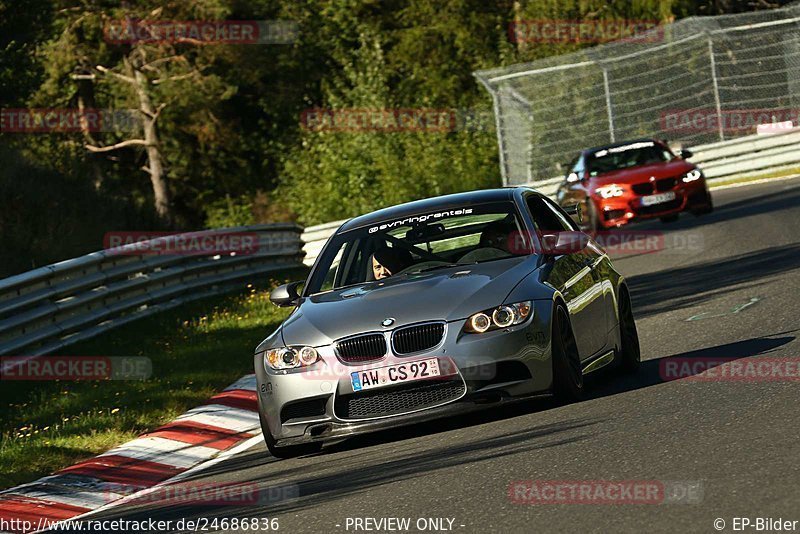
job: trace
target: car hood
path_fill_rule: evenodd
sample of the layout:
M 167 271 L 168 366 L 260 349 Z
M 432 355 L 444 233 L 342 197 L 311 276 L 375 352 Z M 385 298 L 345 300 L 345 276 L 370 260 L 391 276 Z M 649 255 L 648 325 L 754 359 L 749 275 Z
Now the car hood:
M 467 265 L 420 274 L 386 279 L 380 282 L 370 282 L 308 297 L 284 323 L 281 329 L 285 345 L 324 345 L 343 337 L 364 332 L 383 330 L 381 323 L 386 317 L 395 319 L 392 328 L 422 321 L 463 319 L 476 312 L 502 304 L 505 298 L 522 279 L 536 268 L 538 258 L 530 256 Z
M 593 182 L 598 185 L 602 185 L 614 183 L 623 184 L 633 184 L 648 180 L 652 177 L 658 179 L 672 177 L 677 177 L 690 171 L 696 166 L 682 159 L 677 159 L 667 162 L 662 162 L 619 170 L 611 172 L 592 178 Z

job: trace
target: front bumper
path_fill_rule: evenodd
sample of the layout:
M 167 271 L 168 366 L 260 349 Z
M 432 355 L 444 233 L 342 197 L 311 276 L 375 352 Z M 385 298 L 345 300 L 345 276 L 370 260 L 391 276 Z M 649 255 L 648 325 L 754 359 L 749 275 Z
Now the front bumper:
M 701 178 L 693 182 L 685 183 L 680 182 L 673 188 L 667 191 L 660 191 L 658 193 L 675 192 L 675 200 L 649 206 L 643 206 L 642 195 L 638 195 L 627 188 L 623 196 L 606 199 L 595 196 L 591 198 L 595 203 L 600 224 L 606 228 L 620 227 L 634 220 L 641 220 L 667 216 L 700 207 L 708 202 L 708 192 L 705 179 Z
M 322 361 L 305 371 L 283 372 L 265 368 L 262 354 L 257 354 L 254 361 L 258 388 L 258 397 L 262 418 L 276 442 L 282 446 L 314 441 L 324 441 L 413 423 L 480 408 L 487 402 L 549 393 L 552 383 L 552 367 L 550 357 L 550 327 L 551 301 L 534 301 L 534 317 L 527 322 L 507 329 L 478 334 L 462 334 L 464 319 L 448 323 L 443 343 L 432 350 L 401 357 L 391 353 L 376 363 L 347 365 L 338 360 L 331 345 L 317 348 Z M 405 382 L 399 385 L 354 392 L 349 373 L 434 357 L 440 360 L 444 376 L 439 378 Z M 374 406 L 396 408 L 399 401 L 403 403 L 400 410 L 390 410 L 388 416 L 375 412 Z M 353 406 L 358 406 L 359 415 L 350 415 Z M 412 399 L 422 399 L 426 401 L 415 405 Z M 364 403 L 372 413 L 363 414 Z

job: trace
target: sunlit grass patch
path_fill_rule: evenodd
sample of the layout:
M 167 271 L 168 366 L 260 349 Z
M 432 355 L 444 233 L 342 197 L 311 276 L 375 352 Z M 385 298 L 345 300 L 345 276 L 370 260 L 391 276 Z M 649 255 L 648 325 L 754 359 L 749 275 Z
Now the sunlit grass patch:
M 68 381 L 3 381 L 0 387 L 0 489 L 27 482 L 107 450 L 168 422 L 187 410 L 198 405 L 243 375 L 253 372 L 253 348 L 273 331 L 288 314 L 290 309 L 276 307 L 269 302 L 269 289 L 284 281 L 304 278 L 305 272 L 298 269 L 257 285 L 247 284 L 239 294 L 207 299 L 131 323 L 91 340 L 60 351 L 59 356 L 129 356 L 148 357 L 152 362 L 153 374 L 148 380 Z

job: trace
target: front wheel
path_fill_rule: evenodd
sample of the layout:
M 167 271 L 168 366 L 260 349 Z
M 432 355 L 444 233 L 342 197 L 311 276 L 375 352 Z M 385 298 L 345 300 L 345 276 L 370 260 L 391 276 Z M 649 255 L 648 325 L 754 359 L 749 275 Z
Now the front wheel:
M 553 390 L 558 399 L 565 402 L 572 402 L 582 399 L 584 392 L 584 383 L 579 354 L 567 312 L 562 305 L 556 307 L 553 319 L 552 338 L 551 342 L 553 367 Z
M 629 294 L 626 288 L 619 293 L 619 315 L 621 368 L 626 372 L 635 373 L 640 368 L 641 358 L 638 334 L 632 311 L 632 307 Z
M 322 442 L 315 442 L 289 446 L 277 446 L 276 441 L 272 435 L 268 426 L 262 414 L 259 405 L 259 417 L 263 436 L 267 447 L 270 453 L 275 457 L 281 459 L 287 459 L 317 453 L 322 449 Z
M 698 216 L 709 214 L 713 212 L 714 210 L 713 202 L 710 194 L 707 194 L 707 203 L 703 204 L 696 208 L 692 208 L 691 211 L 693 215 Z

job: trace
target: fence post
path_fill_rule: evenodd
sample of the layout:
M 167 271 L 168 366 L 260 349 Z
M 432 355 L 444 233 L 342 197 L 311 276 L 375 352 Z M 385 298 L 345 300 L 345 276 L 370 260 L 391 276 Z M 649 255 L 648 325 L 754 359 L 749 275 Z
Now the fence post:
M 608 120 L 610 137 L 611 143 L 615 142 L 615 131 L 613 116 L 613 112 L 611 102 L 609 82 L 608 71 L 604 65 L 602 68 L 603 72 L 604 86 Z
M 527 117 L 532 129 L 534 123 L 533 118 L 533 114 L 531 106 L 527 99 L 520 94 L 517 90 L 512 87 L 507 87 L 506 89 L 511 96 L 524 108 L 527 113 Z M 525 155 L 525 162 L 527 183 L 532 183 L 533 181 L 532 165 L 533 149 L 531 138 L 531 132 L 529 129 Z
M 496 133 L 498 149 L 501 177 L 503 186 L 508 186 L 508 173 L 505 150 L 504 127 L 498 93 L 486 79 L 474 72 L 473 74 L 487 90 L 491 95 L 493 103 L 493 109 L 495 120 Z
M 720 137 L 720 141 L 725 141 L 722 121 L 721 106 L 717 77 L 715 58 L 713 47 L 713 38 L 709 35 L 708 40 L 708 44 L 712 79 L 715 102 L 717 116 L 719 137 Z

